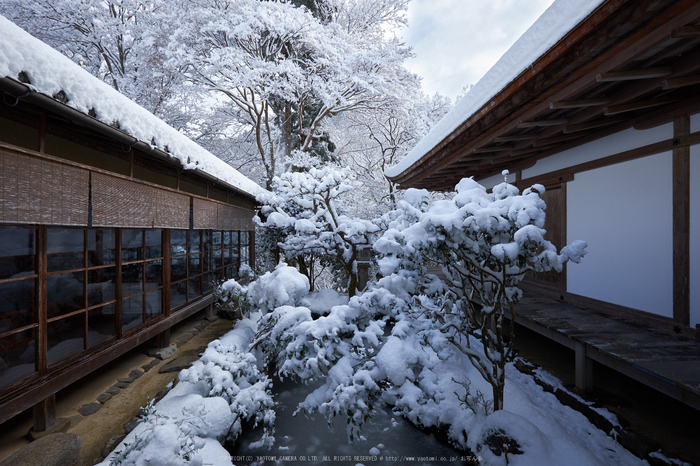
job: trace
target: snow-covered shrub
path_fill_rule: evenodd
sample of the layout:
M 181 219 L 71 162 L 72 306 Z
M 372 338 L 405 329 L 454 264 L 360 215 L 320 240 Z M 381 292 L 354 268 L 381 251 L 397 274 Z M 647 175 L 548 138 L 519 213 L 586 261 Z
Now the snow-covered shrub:
M 274 271 L 265 273 L 247 287 L 246 291 L 246 295 L 249 302 L 255 309 L 259 309 L 264 312 L 273 310 L 278 307 L 286 305 L 295 305 L 309 293 L 309 283 L 308 278 L 300 273 L 293 267 L 291 267 L 284 263 L 280 263 Z
M 170 466 L 183 464 L 201 466 L 208 464 L 233 465 L 225 459 L 231 457 L 221 444 L 222 441 L 234 441 L 241 433 L 244 423 L 264 423 L 263 437 L 254 445 L 271 448 L 274 443 L 274 401 L 270 392 L 271 382 L 267 375 L 259 370 L 257 358 L 248 351 L 260 314 L 256 313 L 249 318 L 241 319 L 229 333 L 210 343 L 201 358 L 179 374 L 179 383 L 156 404 L 149 403 L 140 422 L 99 466 L 140 465 Z
M 230 279 L 225 281 L 215 288 L 213 293 L 214 297 L 214 305 L 222 311 L 229 314 L 233 318 L 239 318 L 244 316 L 248 316 L 251 310 L 251 306 L 247 298 L 247 287 L 242 285 L 234 279 Z
M 210 343 L 200 359 L 194 362 L 192 366 L 179 374 L 180 382 L 203 383 L 208 391 L 207 396 L 222 399 L 227 402 L 226 408 L 233 416 L 227 430 L 227 440 L 233 441 L 242 433 L 243 423 L 251 421 L 257 426 L 261 421 L 264 425 L 264 434 L 258 444 L 270 448 L 274 443 L 274 424 L 275 420 L 274 403 L 270 390 L 272 383 L 268 376 L 258 369 L 256 357 L 248 351 L 248 345 L 254 332 L 248 327 L 244 332 L 246 337 L 237 339 L 230 336 L 221 340 L 215 340 Z
M 278 244 L 285 254 L 287 260 L 294 264 L 310 279 L 314 278 L 313 267 L 316 259 L 320 257 L 334 260 L 348 277 L 347 289 L 350 296 L 356 294 L 358 283 L 357 259 L 360 251 L 371 247 L 379 228 L 374 222 L 342 215 L 340 196 L 352 188 L 343 181 L 348 175 L 348 171 L 336 169 L 328 166 L 321 169 L 311 167 L 305 172 L 287 172 L 273 179 L 274 193 L 262 193 L 258 198 L 262 206 L 256 221 L 259 225 L 276 230 L 282 239 Z
M 280 306 L 287 305 L 295 305 L 308 295 L 308 279 L 293 267 L 280 263 L 274 271 L 266 273 L 253 282 L 246 286 L 233 279 L 228 280 L 214 289 L 215 305 L 221 309 L 247 316 L 254 310 L 270 311 Z

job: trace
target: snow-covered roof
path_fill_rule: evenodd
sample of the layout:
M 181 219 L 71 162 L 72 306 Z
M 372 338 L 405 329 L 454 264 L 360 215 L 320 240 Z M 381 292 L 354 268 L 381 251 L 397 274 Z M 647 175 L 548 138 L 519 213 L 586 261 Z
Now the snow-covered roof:
M 179 162 L 184 169 L 201 171 L 236 189 L 253 196 L 265 191 L 261 187 L 151 113 L 74 63 L 70 59 L 34 37 L 0 15 L 0 77 L 17 78 L 20 72 L 25 72 L 31 82 L 27 86 L 34 91 L 51 97 L 63 89 L 68 99 L 66 105 L 86 114 L 93 109 L 98 120 L 108 125 L 118 122 L 120 130 L 155 149 L 160 149 Z
M 399 163 L 386 170 L 385 174 L 389 177 L 399 176 L 427 154 L 437 145 L 450 135 L 465 121 L 485 105 L 503 89 L 530 67 L 536 60 L 547 52 L 602 4 L 606 0 L 556 0 L 454 107 Z

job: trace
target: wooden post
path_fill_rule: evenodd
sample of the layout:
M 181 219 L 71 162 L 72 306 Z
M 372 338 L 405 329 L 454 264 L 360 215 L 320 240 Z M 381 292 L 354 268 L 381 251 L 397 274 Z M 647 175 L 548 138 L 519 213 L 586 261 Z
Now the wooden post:
M 592 361 L 586 356 L 586 344 L 575 340 L 575 384 L 577 389 L 582 393 L 586 393 L 591 391 L 593 387 L 592 366 Z
M 162 332 L 157 335 L 157 343 L 156 343 L 158 348 L 166 348 L 171 345 L 171 329 L 169 328 Z
M 34 432 L 42 432 L 47 430 L 55 424 L 56 420 L 56 405 L 55 394 L 52 395 L 33 406 L 33 419 L 34 423 L 33 428 Z
M 673 149 L 673 319 L 675 323 L 686 326 L 690 325 L 690 290 L 689 286 L 690 266 L 690 175 L 690 146 L 684 146 Z M 690 119 L 688 115 L 674 118 L 674 139 L 676 140 L 690 133 Z

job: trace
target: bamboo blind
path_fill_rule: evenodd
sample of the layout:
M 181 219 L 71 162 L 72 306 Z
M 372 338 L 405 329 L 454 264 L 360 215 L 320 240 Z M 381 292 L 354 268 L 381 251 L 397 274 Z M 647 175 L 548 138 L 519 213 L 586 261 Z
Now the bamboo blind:
M 92 185 L 93 189 L 93 226 L 144 228 L 164 228 L 185 229 L 189 228 L 189 196 L 172 192 L 122 178 L 107 175 L 100 173 L 93 173 Z
M 218 214 L 217 203 L 198 198 L 194 198 L 193 205 L 194 229 L 218 229 Z
M 204 199 L 194 198 L 193 204 L 194 214 L 194 229 L 201 229 L 232 230 L 254 230 L 254 225 L 252 219 L 254 214 L 253 211 L 230 205 L 209 201 Z
M 37 158 L 0 147 L 0 176 L 2 183 L 0 190 L 0 222 L 7 223 L 86 226 L 88 222 L 89 178 L 89 171 L 84 169 L 48 160 Z
M 223 230 L 254 230 L 254 224 L 252 218 L 254 213 L 250 210 L 235 206 L 218 204 L 218 218 L 219 228 Z

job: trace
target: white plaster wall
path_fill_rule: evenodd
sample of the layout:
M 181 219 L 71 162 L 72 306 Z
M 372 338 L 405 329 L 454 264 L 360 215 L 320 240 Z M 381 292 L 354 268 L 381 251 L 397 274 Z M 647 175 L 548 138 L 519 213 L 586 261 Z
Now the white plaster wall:
M 700 323 L 700 145 L 695 145 L 690 147 L 690 322 L 691 328 Z M 694 115 L 697 124 L 700 126 L 700 115 Z M 699 127 L 692 131 L 700 131 Z
M 572 293 L 672 318 L 672 298 L 673 294 L 672 271 L 672 155 L 668 152 L 576 174 L 575 179 L 567 184 L 567 242 L 579 239 L 588 241 L 588 253 L 579 264 L 570 264 L 567 268 L 567 290 Z
M 632 128 L 565 151 L 540 160 L 532 167 L 523 171 L 523 179 L 525 179 L 605 157 L 668 139 L 673 138 L 673 124 L 669 123 L 652 129 L 639 131 Z
M 496 185 L 504 182 L 504 177 L 501 173 L 484 179 L 478 182 L 487 189 L 490 190 Z M 517 178 L 515 173 L 510 173 L 508 176 L 508 183 L 515 184 Z
M 699 114 L 691 115 L 690 120 L 690 129 L 691 133 L 694 132 L 700 131 L 700 112 Z

